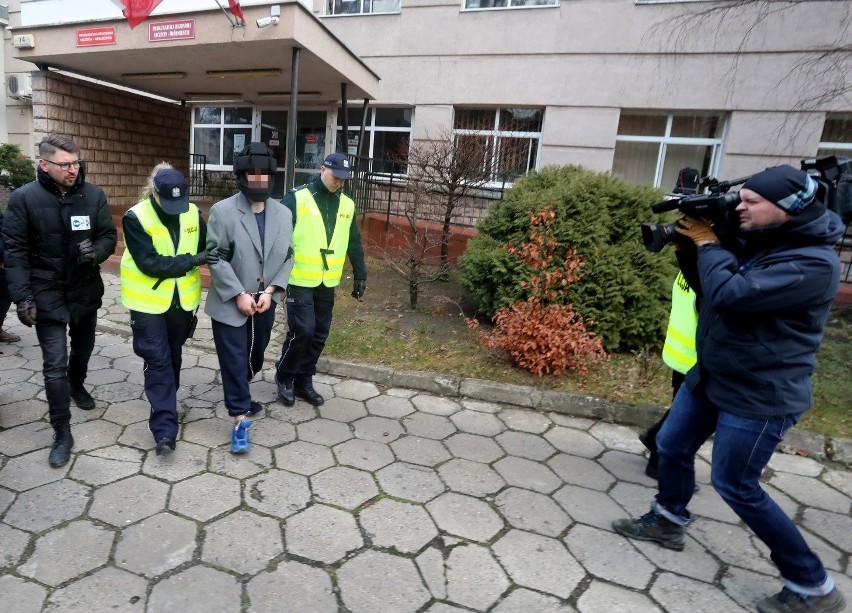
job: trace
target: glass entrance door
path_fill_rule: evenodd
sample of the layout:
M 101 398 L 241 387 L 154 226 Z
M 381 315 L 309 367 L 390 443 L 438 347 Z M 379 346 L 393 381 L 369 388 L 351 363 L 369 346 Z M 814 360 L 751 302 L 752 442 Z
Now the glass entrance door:
M 293 185 L 299 185 L 309 181 L 317 174 L 325 156 L 325 145 L 327 126 L 327 112 L 322 110 L 298 111 L 297 120 L 295 176 Z M 273 185 L 272 197 L 281 199 L 284 195 L 285 179 L 288 111 L 279 109 L 259 109 L 259 140 L 267 144 L 276 154 L 278 169 Z

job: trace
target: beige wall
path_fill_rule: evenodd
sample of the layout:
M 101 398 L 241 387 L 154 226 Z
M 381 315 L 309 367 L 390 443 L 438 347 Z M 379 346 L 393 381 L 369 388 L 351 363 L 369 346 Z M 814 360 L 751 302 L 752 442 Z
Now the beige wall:
M 190 131 L 190 114 L 188 108 L 151 99 L 51 72 L 35 72 L 33 79 L 33 137 L 36 143 L 46 134 L 54 132 L 69 135 L 82 148 L 82 157 L 87 160 L 87 180 L 103 188 L 111 204 L 126 207 L 133 205 L 153 166 L 165 159 L 183 172 L 187 173 Z
M 852 112 L 852 99 L 838 95 L 814 104 L 813 95 L 830 90 L 841 68 L 821 74 L 813 65 L 807 72 L 795 69 L 818 55 L 811 51 L 846 40 L 841 17 L 851 3 L 817 2 L 788 5 L 760 23 L 751 4 L 722 13 L 712 12 L 720 6 L 730 8 L 733 3 L 693 2 L 636 5 L 633 0 L 563 0 L 561 6 L 520 10 L 461 11 L 462 0 L 403 0 L 400 14 L 328 17 L 322 22 L 382 77 L 377 103 L 400 103 L 415 106 L 415 139 L 449 125 L 453 105 L 536 106 L 546 108 L 541 157 L 543 165 L 577 163 L 601 170 L 610 169 L 620 109 L 675 111 L 709 111 L 730 113 L 720 171 L 746 174 L 776 160 L 794 160 L 815 154 L 825 111 Z M 314 0 L 314 13 L 322 15 L 322 0 Z

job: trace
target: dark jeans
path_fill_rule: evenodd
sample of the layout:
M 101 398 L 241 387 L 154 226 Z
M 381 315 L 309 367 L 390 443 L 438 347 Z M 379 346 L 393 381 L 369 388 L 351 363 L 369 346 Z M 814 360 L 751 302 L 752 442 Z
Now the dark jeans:
M 266 312 L 249 318 L 242 326 L 236 327 L 212 320 L 212 331 L 221 373 L 225 406 L 230 416 L 243 415 L 249 412 L 251 400 L 249 383 L 255 374 L 262 370 L 264 359 L 264 354 L 270 340 L 274 322 L 275 302 Z
M 177 396 L 182 362 L 182 347 L 187 339 L 192 312 L 173 308 L 163 314 L 152 314 L 131 310 L 131 327 L 133 334 L 133 348 L 135 353 L 144 360 L 144 380 L 145 392 L 151 406 L 149 421 L 149 427 L 156 441 L 164 437 L 176 439 L 178 434 Z
M 312 288 L 308 288 L 290 285 L 288 289 L 286 301 L 288 330 L 282 349 L 282 354 L 277 364 L 277 379 L 283 382 L 293 382 L 296 387 L 303 387 L 311 384 L 316 371 L 317 362 L 324 348 L 330 330 L 336 289 L 322 285 Z
M 806 543 L 794 523 L 760 486 L 759 478 L 776 448 L 787 432 L 798 420 L 800 415 L 766 419 L 750 419 L 714 409 L 702 396 L 696 395 L 684 386 L 678 392 L 669 415 L 657 437 L 659 463 L 658 492 L 655 509 L 669 519 L 683 525 L 689 520 L 688 504 L 693 494 L 695 481 L 694 458 L 700 446 L 715 432 L 712 459 L 711 478 L 713 486 L 722 498 L 770 549 L 772 559 L 785 579 L 799 586 L 811 588 L 821 585 L 827 576 L 824 566 Z
M 93 311 L 89 314 L 68 324 L 52 321 L 37 321 L 35 327 L 43 358 L 43 374 L 51 424 L 55 427 L 69 423 L 71 417 L 69 384 L 75 386 L 81 386 L 86 379 L 88 364 L 94 345 L 97 311 Z M 68 352 L 66 328 L 70 337 L 70 356 Z

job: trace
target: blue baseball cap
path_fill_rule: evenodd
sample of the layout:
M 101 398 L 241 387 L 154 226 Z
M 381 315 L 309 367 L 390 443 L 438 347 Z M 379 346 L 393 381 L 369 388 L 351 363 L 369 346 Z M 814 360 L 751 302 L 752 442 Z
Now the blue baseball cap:
M 155 176 L 153 182 L 154 188 L 159 199 L 159 204 L 165 213 L 175 215 L 184 213 L 189 210 L 188 184 L 182 174 L 178 170 L 172 169 L 165 169 L 158 172 Z
M 342 153 L 333 153 L 326 156 L 322 165 L 331 170 L 334 176 L 341 179 L 348 179 L 352 176 L 348 157 Z

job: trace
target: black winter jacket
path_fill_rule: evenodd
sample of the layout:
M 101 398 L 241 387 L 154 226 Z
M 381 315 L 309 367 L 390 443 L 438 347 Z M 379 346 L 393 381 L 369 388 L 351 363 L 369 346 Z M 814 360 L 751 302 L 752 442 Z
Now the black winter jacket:
M 104 291 L 99 265 L 115 251 L 117 234 L 104 192 L 99 187 L 85 182 L 84 171 L 81 167 L 77 182 L 63 195 L 49 175 L 38 168 L 37 180 L 16 189 L 11 195 L 1 235 L 5 244 L 5 265 L 10 292 L 15 303 L 32 296 L 38 311 L 37 320 L 68 322 L 99 309 Z M 92 241 L 97 261 L 93 266 L 78 263 L 79 243 L 88 238 Z

